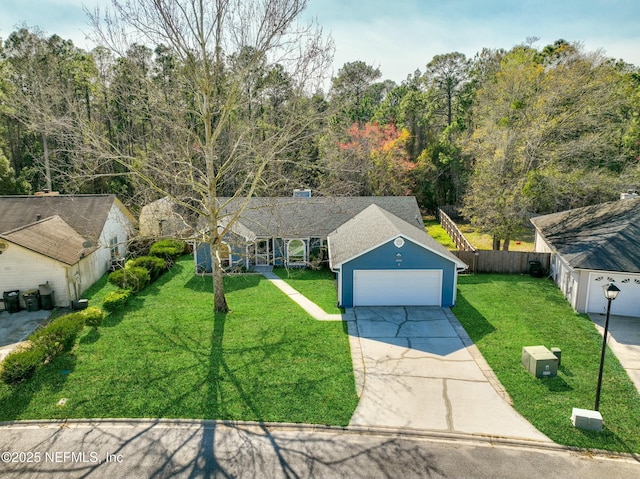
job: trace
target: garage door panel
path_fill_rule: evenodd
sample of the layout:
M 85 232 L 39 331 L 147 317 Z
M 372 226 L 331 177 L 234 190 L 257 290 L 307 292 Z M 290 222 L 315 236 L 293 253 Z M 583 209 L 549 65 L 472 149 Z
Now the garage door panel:
M 623 316 L 640 316 L 640 275 L 607 273 L 602 274 L 596 273 L 589 274 L 589 286 L 586 311 L 590 313 L 597 313 L 602 314 L 606 313 L 607 301 L 604 296 L 603 290 L 603 286 L 612 281 L 621 290 L 616 299 L 612 301 L 611 314 Z
M 353 279 L 354 289 L 354 306 L 393 306 L 402 305 L 406 306 L 419 305 L 441 305 L 442 285 L 442 270 L 355 270 Z

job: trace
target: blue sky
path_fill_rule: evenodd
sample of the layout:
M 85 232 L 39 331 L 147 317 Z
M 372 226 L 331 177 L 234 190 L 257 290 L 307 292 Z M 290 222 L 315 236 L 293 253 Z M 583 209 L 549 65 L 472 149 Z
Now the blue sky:
M 310 0 L 308 15 L 315 18 L 325 31 L 333 37 L 336 46 L 334 73 L 346 62 L 361 60 L 380 69 L 384 78 L 400 82 L 417 69 L 424 71 L 426 65 L 435 55 L 458 51 L 471 57 L 484 47 L 509 49 L 533 36 L 541 38 L 536 45 L 541 47 L 560 39 L 582 42 L 588 51 L 602 49 L 608 55 L 640 66 L 640 1 L 633 0 Z M 77 46 L 90 49 L 83 36 L 90 28 L 82 9 L 83 4 L 90 7 L 98 3 L 105 4 L 109 0 L 0 0 L 0 38 L 5 38 L 22 22 L 31 27 L 39 26 L 47 33 L 72 39 Z

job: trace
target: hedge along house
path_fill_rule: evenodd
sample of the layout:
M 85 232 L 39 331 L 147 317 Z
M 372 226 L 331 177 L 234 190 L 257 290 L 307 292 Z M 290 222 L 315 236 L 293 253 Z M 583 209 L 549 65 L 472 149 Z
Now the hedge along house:
M 466 269 L 466 265 L 425 232 L 424 227 L 419 228 L 376 205 L 372 205 L 339 227 L 328 235 L 328 246 L 330 266 L 337 275 L 339 306 L 344 307 L 364 306 L 427 305 L 451 307 L 455 304 L 458 272 Z
M 232 224 L 231 233 L 223 239 L 225 253 L 222 259 L 229 268 L 241 266 L 251 270 L 263 266 L 306 267 L 326 259 L 326 240 L 329 233 L 352 218 L 372 204 L 376 204 L 417 227 L 424 228 L 419 208 L 415 197 L 255 197 L 250 199 L 239 218 Z M 194 244 L 194 257 L 196 272 L 200 274 L 211 274 L 212 266 L 209 244 L 204 240 Z M 242 203 L 243 199 L 218 198 L 224 217 L 220 226 L 224 227 Z M 203 237 L 208 233 L 204 230 Z
M 35 196 L 0 196 L 0 291 L 30 290 L 47 283 L 54 293 L 55 306 L 68 307 L 72 301 L 80 299 L 82 293 L 104 275 L 115 260 L 125 257 L 127 252 L 127 243 L 134 229 L 135 219 L 114 195 L 70 195 L 43 194 Z
M 613 281 L 620 291 L 612 306 L 612 313 L 616 315 L 640 317 L 640 222 L 640 198 L 630 198 L 537 217 L 530 219 L 536 230 L 535 251 L 551 253 L 551 276 L 575 310 L 581 312 L 602 314 L 606 312 L 607 301 L 603 293 L 603 286 Z

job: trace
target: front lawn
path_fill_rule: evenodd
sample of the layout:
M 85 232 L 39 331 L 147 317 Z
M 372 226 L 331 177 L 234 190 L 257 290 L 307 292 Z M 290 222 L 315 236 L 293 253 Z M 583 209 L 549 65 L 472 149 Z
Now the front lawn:
M 211 278 L 194 276 L 192 257 L 185 257 L 177 262 L 173 269 L 129 301 L 124 313 L 109 315 L 97 332 L 85 328 L 72 352 L 58 358 L 42 369 L 31 380 L 12 388 L 0 383 L 0 420 L 126 417 L 248 420 L 347 425 L 357 403 L 348 339 L 343 322 L 317 322 L 260 275 L 249 275 L 224 278 L 230 313 L 213 315 Z M 114 287 L 103 281 L 91 290 L 90 304 L 100 306 L 102 297 Z M 68 398 L 64 406 L 56 405 L 61 398 Z
M 304 268 L 275 268 L 274 272 L 292 287 L 308 298 L 323 309 L 326 313 L 333 314 L 340 314 L 341 310 L 337 305 L 338 301 L 337 294 L 337 287 L 335 281 L 335 274 L 327 268 L 315 270 Z
M 602 432 L 585 431 L 573 428 L 570 418 L 573 407 L 593 409 L 598 375 L 602 338 L 587 316 L 575 313 L 552 281 L 519 275 L 473 275 L 460 277 L 457 303 L 453 311 L 484 356 L 513 400 L 514 407 L 539 430 L 558 443 L 572 446 L 628 452 L 640 452 L 640 397 L 625 371 L 609 349 L 606 357 L 600 407 L 605 426 Z M 529 374 L 521 364 L 522 347 L 535 345 L 562 348 L 562 362 L 557 377 L 537 379 Z

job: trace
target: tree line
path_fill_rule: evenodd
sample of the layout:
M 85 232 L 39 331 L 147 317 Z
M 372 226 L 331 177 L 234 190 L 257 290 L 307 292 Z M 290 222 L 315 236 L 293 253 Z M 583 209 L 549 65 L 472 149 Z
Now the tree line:
M 359 60 L 344 64 L 332 79 L 327 92 L 321 90 L 322 75 L 331 59 L 331 44 L 311 29 L 302 36 L 284 36 L 284 31 L 300 11 L 278 10 L 280 24 L 267 32 L 241 31 L 256 36 L 250 41 L 238 39 L 237 25 L 222 31 L 227 17 L 214 18 L 208 34 L 220 34 L 213 46 L 205 36 L 152 38 L 158 43 L 131 42 L 115 44 L 114 23 L 98 26 L 104 44 L 88 52 L 56 35 L 46 36 L 36 29 L 20 28 L 5 38 L 0 51 L 0 194 L 28 194 L 45 189 L 69 193 L 115 193 L 133 210 L 167 193 L 196 215 L 213 211 L 212 198 L 244 195 L 289 196 L 294 188 L 309 187 L 318 195 L 415 195 L 425 212 L 446 204 L 460 205 L 465 216 L 507 247 L 509 239 L 526 225 L 529 215 L 549 213 L 614 199 L 624 190 L 637 188 L 640 181 L 640 73 L 637 67 L 563 40 L 539 48 L 535 38 L 509 49 L 484 49 L 471 58 L 457 52 L 437 55 L 399 84 L 383 79 L 380 70 Z M 239 19 L 252 2 L 235 2 Z M 134 21 L 133 12 L 120 11 L 117 19 Z M 178 13 L 168 10 L 170 16 L 179 30 Z M 293 58 L 300 44 L 307 49 Z M 280 7 L 289 6 L 289 0 L 278 0 Z

